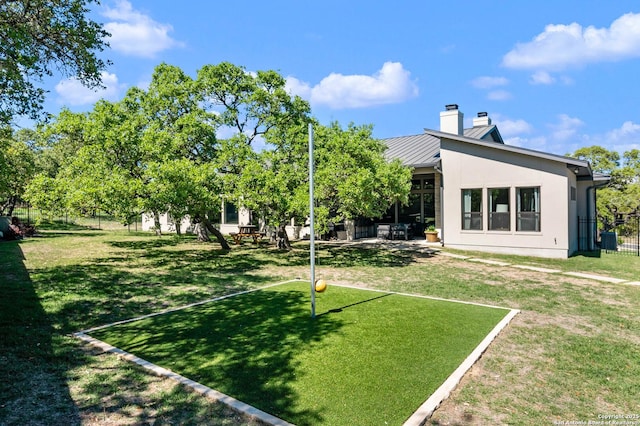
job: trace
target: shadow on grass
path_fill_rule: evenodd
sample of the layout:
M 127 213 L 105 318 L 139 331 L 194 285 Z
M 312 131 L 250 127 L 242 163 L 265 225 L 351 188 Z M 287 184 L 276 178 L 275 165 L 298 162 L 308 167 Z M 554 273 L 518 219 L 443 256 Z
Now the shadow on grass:
M 151 237 L 142 239 L 136 238 L 105 242 L 118 250 L 105 257 L 92 259 L 90 263 L 71 264 L 37 269 L 38 289 L 51 295 L 49 299 L 51 320 L 61 332 L 67 333 L 155 312 L 284 280 L 292 277 L 273 276 L 269 272 L 269 267 L 308 267 L 310 253 L 302 247 L 289 251 L 282 251 L 260 246 L 235 247 L 231 250 L 224 250 L 205 244 L 199 245 L 190 240 Z M 357 267 L 383 268 L 406 266 L 415 261 L 415 254 L 407 251 L 391 251 L 386 248 L 367 248 L 325 244 L 317 250 L 318 265 L 340 268 Z
M 329 244 L 325 243 L 317 245 L 315 253 L 317 265 L 340 268 L 361 267 L 384 268 L 407 266 L 415 261 L 416 253 L 409 250 L 394 250 L 384 247 L 368 247 L 348 246 L 340 244 Z M 271 261 L 275 264 L 286 264 L 290 266 L 302 266 L 309 265 L 310 257 L 308 246 L 297 244 L 292 251 L 274 251 L 270 253 Z M 430 256 L 421 253 L 420 256 Z
M 135 424 L 159 422 L 165 424 L 246 424 L 246 419 L 179 387 L 174 387 L 158 396 L 159 380 L 131 366 L 123 367 L 114 356 L 108 360 L 97 358 L 67 334 L 80 329 L 163 309 L 165 303 L 176 305 L 211 297 L 217 293 L 230 293 L 227 284 L 212 283 L 197 289 L 198 280 L 194 280 L 194 285 L 183 287 L 179 270 L 165 276 L 150 272 L 129 269 L 127 255 L 104 258 L 96 262 L 35 268 L 31 271 L 27 270 L 21 244 L 37 242 L 25 241 L 0 243 L 0 424 L 59 425 L 78 425 L 88 421 Z
M 368 299 L 353 303 L 337 308 L 330 309 L 329 311 L 322 313 L 317 316 L 320 316 L 335 313 L 339 313 L 346 309 L 366 303 L 374 301 L 383 298 L 388 297 L 392 295 L 392 293 L 388 293 L 386 294 L 385 294 Z
M 594 258 L 601 258 L 601 250 L 597 249 L 599 250 L 587 251 L 583 251 L 577 252 L 570 256 L 570 257 L 575 258 L 579 257 Z
M 105 235 L 105 231 L 94 230 L 96 231 L 86 230 L 88 232 L 72 231 L 48 231 L 44 233 L 40 233 L 33 238 L 40 239 L 38 238 L 47 239 L 65 237 L 73 236 L 82 237 L 101 237 Z
M 161 238 L 157 238 L 146 240 L 124 241 L 116 241 L 109 243 L 114 247 L 131 250 L 147 250 L 164 247 L 174 247 L 180 244 L 183 240 L 176 237 Z
M 89 264 L 72 265 L 41 269 L 38 273 L 39 289 L 44 292 L 58 293 L 59 297 L 49 302 L 52 311 L 51 318 L 57 328 L 66 333 L 143 315 L 216 297 L 273 283 L 278 277 L 241 274 L 243 269 L 252 270 L 253 266 L 251 259 L 244 257 L 230 261 L 220 260 L 216 252 L 187 251 L 178 253 L 151 251 L 140 255 L 145 258 L 146 267 L 137 267 L 128 263 L 131 256 L 127 254 L 98 259 Z
M 24 263 L 24 257 L 19 242 L 0 243 L 0 420 L 0 424 L 80 424 L 78 411 L 70 395 L 64 375 L 69 364 L 73 364 L 77 359 L 70 348 L 60 346 L 60 340 L 53 329 L 51 320 L 43 308 Z
M 47 221 L 43 221 L 36 226 L 38 230 L 48 231 L 52 230 L 59 231 L 77 231 L 97 229 L 96 227 L 81 225 L 73 223 L 66 223 L 62 221 L 55 221 L 51 222 Z
M 337 316 L 310 317 L 307 296 L 299 291 L 258 291 L 224 300 L 202 307 L 180 311 L 94 332 L 93 336 L 148 360 L 213 388 L 279 417 L 299 425 L 312 425 L 322 423 L 322 408 L 301 408 L 298 394 L 291 384 L 299 378 L 295 357 L 317 345 L 321 345 L 326 336 L 338 332 L 343 321 Z

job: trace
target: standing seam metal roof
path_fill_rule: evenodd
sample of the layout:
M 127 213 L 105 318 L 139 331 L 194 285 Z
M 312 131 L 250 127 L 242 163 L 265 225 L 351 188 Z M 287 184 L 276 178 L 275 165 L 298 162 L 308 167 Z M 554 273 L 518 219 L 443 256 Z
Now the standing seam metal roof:
M 390 138 L 381 141 L 387 145 L 385 156 L 388 160 L 399 159 L 403 165 L 415 168 L 420 167 L 433 167 L 437 165 L 440 159 L 440 150 L 441 138 L 447 138 L 464 142 L 477 144 L 507 151 L 566 163 L 569 166 L 575 166 L 580 167 L 579 176 L 593 176 L 588 161 L 507 145 L 503 143 L 495 125 L 474 127 L 464 130 L 464 136 L 455 135 L 427 129 L 423 134 Z M 495 141 L 494 131 L 500 141 Z
M 385 153 L 385 157 L 389 160 L 399 158 L 404 165 L 412 167 L 432 167 L 436 165 L 440 158 L 440 138 L 434 136 L 428 133 L 429 129 L 425 129 L 425 133 L 421 134 L 384 139 L 383 141 L 388 147 Z M 494 124 L 489 126 L 481 126 L 464 129 L 464 136 L 476 139 L 483 139 L 492 133 L 496 127 Z
M 415 167 L 429 167 L 437 164 L 440 157 L 440 138 L 425 133 L 417 135 L 405 136 L 386 139 L 381 142 L 386 143 L 387 149 L 384 156 L 389 160 L 398 159 L 406 166 Z

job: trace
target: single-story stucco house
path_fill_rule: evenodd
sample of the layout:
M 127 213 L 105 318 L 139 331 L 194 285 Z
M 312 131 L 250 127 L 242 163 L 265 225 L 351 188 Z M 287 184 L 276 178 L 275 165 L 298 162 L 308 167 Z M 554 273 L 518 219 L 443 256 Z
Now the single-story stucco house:
M 410 237 L 424 238 L 424 231 L 430 224 L 437 228 L 442 246 L 461 249 L 556 258 L 566 258 L 579 250 L 594 250 L 597 236 L 595 225 L 595 190 L 609 182 L 609 177 L 593 173 L 587 161 L 546 153 L 505 144 L 497 128 L 486 113 L 481 112 L 473 120 L 473 127 L 463 129 L 464 115 L 454 103 L 440 113 L 440 130 L 424 129 L 423 133 L 384 139 L 387 149 L 385 154 L 388 159 L 400 159 L 403 164 L 413 169 L 412 187 L 408 205 L 394 204 L 382 218 L 367 219 L 339 225 L 337 234 L 340 238 L 353 239 L 376 236 L 376 228 L 381 224 L 409 224 Z M 219 226 L 223 234 L 236 231 L 238 225 L 251 223 L 251 213 L 225 202 Z M 163 231 L 176 229 L 164 214 L 161 218 Z M 290 226 L 288 231 L 290 238 L 297 238 L 301 228 Z M 143 217 L 143 229 L 151 229 L 154 225 L 150 217 Z M 187 218 L 182 225 L 183 232 L 189 232 L 190 225 Z M 299 236 L 309 232 L 303 229 Z
M 451 248 L 556 258 L 565 258 L 577 251 L 593 249 L 595 242 L 595 190 L 608 182 L 609 177 L 593 173 L 587 161 L 547 153 L 504 144 L 501 135 L 486 113 L 478 113 L 471 128 L 463 129 L 463 113 L 453 103 L 440 113 L 440 130 L 425 129 L 422 134 L 384 139 L 388 148 L 385 155 L 390 159 L 397 158 L 413 169 L 412 189 L 409 206 L 395 206 L 388 218 L 391 222 L 415 222 L 420 233 L 427 224 L 434 224 L 438 229 L 444 245 Z

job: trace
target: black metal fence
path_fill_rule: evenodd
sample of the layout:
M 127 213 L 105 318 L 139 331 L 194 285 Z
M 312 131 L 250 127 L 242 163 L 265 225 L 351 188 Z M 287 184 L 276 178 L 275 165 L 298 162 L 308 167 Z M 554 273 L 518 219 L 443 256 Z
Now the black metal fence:
M 640 256 L 640 215 L 636 214 L 632 215 L 625 215 L 619 215 L 616 219 L 615 226 L 603 240 L 606 244 L 603 244 L 602 249 L 608 252 L 612 252 Z
M 587 251 L 600 250 L 609 253 L 640 256 L 640 215 L 636 214 L 619 214 L 612 229 L 605 231 L 598 230 L 598 225 L 595 219 L 578 218 L 578 231 L 579 251 Z
M 90 229 L 113 230 L 123 229 L 124 225 L 115 220 L 113 217 L 99 210 L 82 215 L 63 214 L 53 215 L 36 208 L 31 207 L 29 203 L 19 201 L 11 211 L 1 211 L 0 216 L 7 216 L 16 217 L 23 223 L 27 225 L 38 225 L 42 223 L 56 223 L 68 226 L 75 225 Z M 127 226 L 128 230 L 133 231 L 142 230 L 141 216 Z

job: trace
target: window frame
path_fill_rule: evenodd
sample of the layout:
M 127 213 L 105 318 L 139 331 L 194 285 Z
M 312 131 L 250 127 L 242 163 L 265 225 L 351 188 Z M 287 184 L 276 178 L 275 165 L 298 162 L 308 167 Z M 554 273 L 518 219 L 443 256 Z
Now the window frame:
M 515 188 L 516 204 L 516 232 L 541 232 L 541 186 L 523 186 Z M 523 200 L 522 190 L 534 190 L 530 197 L 530 198 Z M 532 223 L 534 226 L 524 226 L 525 230 L 523 227 L 523 223 Z M 528 210 L 523 210 L 523 202 L 528 205 Z
M 511 187 L 493 187 L 491 188 L 487 188 L 488 218 L 487 230 L 495 232 L 511 232 Z M 497 206 L 506 206 L 506 211 L 501 211 L 505 208 Z M 494 191 L 499 191 L 494 198 Z M 504 198 L 506 194 L 506 203 Z
M 461 229 L 464 231 L 484 231 L 483 216 L 483 188 L 463 188 L 461 191 Z M 474 200 L 473 194 L 479 194 L 479 203 L 477 203 L 479 210 L 473 210 Z M 468 203 L 465 199 L 466 193 L 469 193 Z M 467 211 L 467 204 L 469 209 Z
M 234 204 L 228 201 L 224 201 L 224 208 L 223 214 L 224 224 L 239 224 L 239 208 Z

